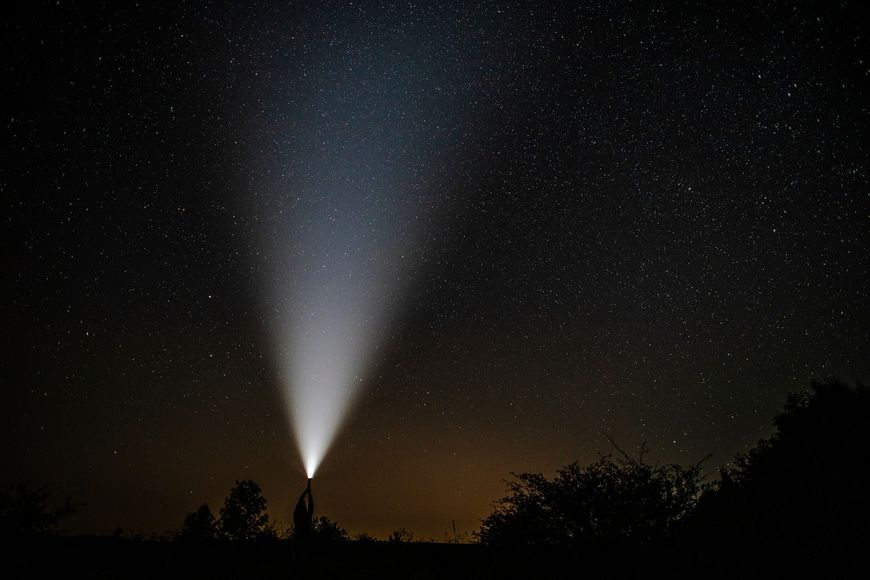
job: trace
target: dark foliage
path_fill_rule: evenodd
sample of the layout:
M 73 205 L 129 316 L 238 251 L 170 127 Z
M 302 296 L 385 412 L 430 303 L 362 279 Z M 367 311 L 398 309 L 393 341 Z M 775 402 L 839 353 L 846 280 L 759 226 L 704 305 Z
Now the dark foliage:
M 182 526 L 178 532 L 177 539 L 188 541 L 208 541 L 216 539 L 218 534 L 218 523 L 208 505 L 204 503 L 195 511 L 186 516 Z
M 400 528 L 395 530 L 388 535 L 387 541 L 393 543 L 401 543 L 412 542 L 414 539 L 414 534 L 404 528 Z
M 721 481 L 704 494 L 690 528 L 690 536 L 707 538 L 705 550 L 739 551 L 774 560 L 787 554 L 792 562 L 819 560 L 845 562 L 863 549 L 868 537 L 867 525 L 870 514 L 865 463 L 870 454 L 870 391 L 860 385 L 852 388 L 835 379 L 822 383 L 812 383 L 812 391 L 789 396 L 783 411 L 773 420 L 778 431 L 747 454 L 738 456 L 733 466 L 722 470 Z
M 0 538 L 7 539 L 26 538 L 47 535 L 56 532 L 58 521 L 75 512 L 69 498 L 58 508 L 50 505 L 51 492 L 43 488 L 32 488 L 26 483 L 16 483 L 5 487 L 0 492 Z
M 321 516 L 313 520 L 312 533 L 312 539 L 316 542 L 331 542 L 344 541 L 349 539 L 348 533 L 338 524 L 325 516 Z
M 224 504 L 220 511 L 220 535 L 225 538 L 231 540 L 251 541 L 264 536 L 272 535 L 268 525 L 269 519 L 266 510 L 266 501 L 258 484 L 251 480 L 236 481 L 236 483 L 225 500 Z
M 576 462 L 560 469 L 552 481 L 540 474 L 528 473 L 516 475 L 516 481 L 507 482 L 509 495 L 498 501 L 495 511 L 484 520 L 477 536 L 481 542 L 499 546 L 523 546 L 544 545 L 577 546 L 593 541 L 599 543 L 608 541 L 629 542 L 641 544 L 667 537 L 677 523 L 683 520 L 693 508 L 699 491 L 699 464 L 686 469 L 676 465 L 651 465 L 643 461 L 643 450 L 637 459 L 617 449 L 618 456 L 605 455 L 584 469 Z
M 870 391 L 860 385 L 852 388 L 836 380 L 812 384 L 812 391 L 788 396 L 783 411 L 774 418 L 775 434 L 721 470 L 721 479 L 705 488 L 699 498 L 700 465 L 685 469 L 675 465 L 653 466 L 620 451 L 616 456 L 604 456 L 584 469 L 576 463 L 563 467 L 551 481 L 540 474 L 524 473 L 508 483 L 508 495 L 497 503 L 495 511 L 485 519 L 476 537 L 485 544 L 510 548 L 523 547 L 523 561 L 582 563 L 589 576 L 606 577 L 667 570 L 680 576 L 694 576 L 702 567 L 710 577 L 802 577 L 812 570 L 825 577 L 863 577 L 865 565 L 859 559 L 868 541 L 867 523 L 870 519 L 870 497 L 866 492 L 865 459 L 870 456 Z M 599 556 L 594 562 L 586 558 L 590 553 Z

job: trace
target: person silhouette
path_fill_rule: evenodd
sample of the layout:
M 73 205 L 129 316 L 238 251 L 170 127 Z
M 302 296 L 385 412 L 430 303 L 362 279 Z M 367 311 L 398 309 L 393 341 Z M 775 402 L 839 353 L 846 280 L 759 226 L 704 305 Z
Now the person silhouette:
M 291 545 L 290 574 L 295 577 L 300 572 L 304 576 L 310 572 L 313 529 L 314 502 L 311 490 L 311 478 L 309 478 L 306 488 L 299 497 L 293 513 L 293 541 Z
M 314 505 L 313 496 L 311 490 L 311 478 L 309 478 L 306 488 L 300 496 L 293 513 L 294 531 L 294 539 L 299 543 L 307 543 L 310 539 L 312 535 L 312 527 L 314 511 Z

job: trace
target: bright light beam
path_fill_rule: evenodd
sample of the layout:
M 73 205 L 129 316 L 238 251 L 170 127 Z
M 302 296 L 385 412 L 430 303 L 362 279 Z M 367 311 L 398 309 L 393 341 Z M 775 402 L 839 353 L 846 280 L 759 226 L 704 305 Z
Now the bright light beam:
M 408 107 L 380 108 L 350 79 L 332 99 L 320 97 L 298 124 L 291 149 L 305 152 L 294 157 L 288 152 L 284 172 L 295 177 L 273 185 L 264 247 L 270 263 L 268 280 L 275 352 L 291 423 L 308 476 L 313 477 L 359 393 L 362 382 L 401 302 L 403 285 L 408 275 L 404 256 L 415 254 L 416 231 L 420 226 L 421 187 L 419 173 L 422 162 L 408 145 L 414 141 L 420 114 Z M 361 93 L 349 112 L 343 105 L 356 88 Z M 385 85 L 379 88 L 386 93 L 402 88 Z M 358 115 L 354 107 L 369 111 Z
M 359 240 L 359 236 L 346 234 L 357 230 L 347 222 L 339 231 L 328 229 L 305 253 L 307 260 L 297 259 L 297 266 L 304 274 L 288 300 L 289 316 L 284 317 L 281 344 L 289 346 L 280 360 L 288 409 L 295 435 L 308 477 L 313 477 L 357 396 L 368 365 L 390 318 L 388 310 L 391 298 L 398 294 L 395 284 L 401 270 L 371 242 L 356 247 L 347 240 Z
M 461 118 L 464 104 L 480 102 L 471 98 L 473 84 L 457 82 L 458 77 L 476 78 L 480 67 L 457 68 L 456 54 L 442 53 L 434 45 L 409 45 L 401 35 L 351 22 L 346 32 L 332 30 L 318 47 L 309 45 L 313 37 L 301 36 L 295 74 L 276 69 L 275 78 L 287 79 L 269 97 L 275 106 L 264 108 L 256 124 L 257 147 L 252 158 L 264 165 L 265 182 L 257 190 L 255 213 L 263 265 L 274 356 L 290 421 L 308 477 L 314 476 L 359 394 L 360 387 L 401 306 L 402 298 L 422 237 L 437 218 L 445 188 L 438 178 L 463 155 L 463 141 L 473 132 Z M 419 38 L 434 38 L 455 33 L 455 22 L 447 19 L 419 32 Z

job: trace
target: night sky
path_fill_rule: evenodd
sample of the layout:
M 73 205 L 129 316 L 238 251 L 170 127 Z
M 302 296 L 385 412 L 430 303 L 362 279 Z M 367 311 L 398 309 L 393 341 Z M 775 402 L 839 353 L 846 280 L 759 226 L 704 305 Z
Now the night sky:
M 689 464 L 706 457 L 709 473 L 768 435 L 786 394 L 825 376 L 870 380 L 870 204 L 868 200 L 868 42 L 859 2 L 768 3 L 752 8 L 731 1 L 688 3 L 603 2 L 558 9 L 538 3 L 214 3 L 131 7 L 43 3 L 4 16 L 2 23 L 2 286 L 3 365 L 0 374 L 1 483 L 28 480 L 84 504 L 64 525 L 67 532 L 167 531 L 206 500 L 216 513 L 235 479 L 255 479 L 263 488 L 272 517 L 286 524 L 305 479 L 290 420 L 286 346 L 311 295 L 324 300 L 306 324 L 354 316 L 357 398 L 313 483 L 318 510 L 351 531 L 384 535 L 400 526 L 434 539 L 478 528 L 511 471 L 543 471 L 609 451 L 606 433 L 630 451 L 646 441 L 653 460 Z M 335 290 L 333 280 L 364 281 Z

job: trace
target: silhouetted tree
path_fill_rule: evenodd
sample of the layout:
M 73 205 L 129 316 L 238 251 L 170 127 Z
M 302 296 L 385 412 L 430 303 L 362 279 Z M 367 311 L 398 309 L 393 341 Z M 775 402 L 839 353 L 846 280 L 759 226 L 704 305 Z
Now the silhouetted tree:
M 176 537 L 181 540 L 202 541 L 214 540 L 217 537 L 218 529 L 217 521 L 208 505 L 204 503 L 195 511 L 187 515 Z
M 667 537 L 677 523 L 684 519 L 694 506 L 699 492 L 700 464 L 685 468 L 675 465 L 651 465 L 642 460 L 646 448 L 642 448 L 639 458 L 633 458 L 616 447 L 618 455 L 603 455 L 585 469 L 576 462 L 561 468 L 552 481 L 537 473 L 514 474 L 517 481 L 507 481 L 508 495 L 497 502 L 495 511 L 483 521 L 477 537 L 483 543 L 504 546 L 537 545 L 577 546 L 590 541 L 611 541 L 643 543 Z
M 225 500 L 224 504 L 220 511 L 220 534 L 227 539 L 235 540 L 250 541 L 267 534 L 269 518 L 266 512 L 266 500 L 262 495 L 260 487 L 252 480 L 236 481 L 236 483 Z
M 409 531 L 402 527 L 390 533 L 387 539 L 387 542 L 394 543 L 403 543 L 412 542 L 414 538 L 413 532 Z
M 32 488 L 26 483 L 21 482 L 4 487 L 0 492 L 0 538 L 5 539 L 24 538 L 50 534 L 56 531 L 58 522 L 75 511 L 69 499 L 65 500 L 64 504 L 58 507 L 51 507 L 49 503 L 51 496 L 51 492 L 43 488 Z
M 822 383 L 812 383 L 812 391 L 789 395 L 783 410 L 774 420 L 777 432 L 746 454 L 738 456 L 733 465 L 721 470 L 721 480 L 703 495 L 689 531 L 692 537 L 705 537 L 715 546 L 727 553 L 739 550 L 781 561 L 784 554 L 797 566 L 808 559 L 832 561 L 852 557 L 864 549 L 870 517 L 870 497 L 867 492 L 866 461 L 870 454 L 870 391 L 859 384 L 854 389 L 834 378 Z

